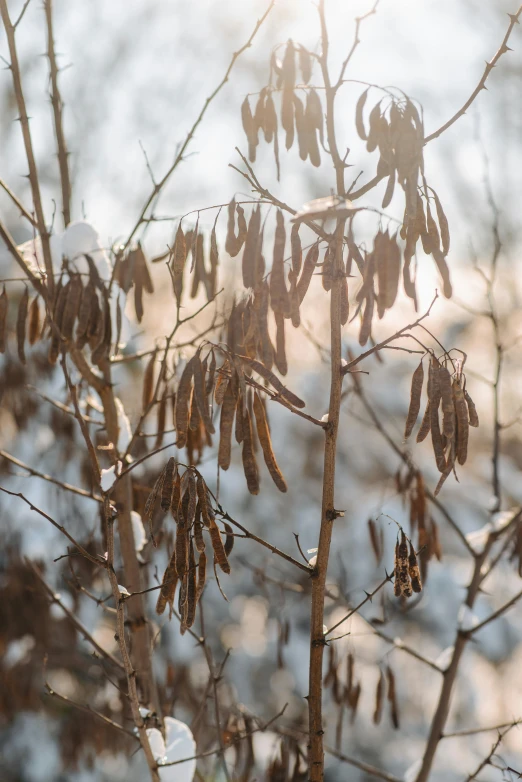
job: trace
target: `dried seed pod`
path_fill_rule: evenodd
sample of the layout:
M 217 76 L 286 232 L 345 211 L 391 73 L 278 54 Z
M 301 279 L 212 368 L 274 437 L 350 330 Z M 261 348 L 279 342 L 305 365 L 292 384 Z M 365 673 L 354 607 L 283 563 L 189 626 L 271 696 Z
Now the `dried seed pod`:
M 206 582 L 206 569 L 207 559 L 205 551 L 201 551 L 199 557 L 198 564 L 197 581 L 196 598 L 196 602 L 199 602 Z
M 259 354 L 262 364 L 270 371 L 273 365 L 274 357 L 274 349 L 270 338 L 268 325 L 269 303 L 269 290 L 268 283 L 265 281 L 256 289 L 254 303 L 254 309 L 256 313 L 257 321 L 257 330 L 259 338 L 259 344 L 258 346 Z
M 309 52 L 306 48 L 299 44 L 298 54 L 299 60 L 299 66 L 301 71 L 302 77 L 304 84 L 308 84 L 311 78 L 312 72 L 312 58 Z
M 213 549 L 215 561 L 226 574 L 230 573 L 230 565 L 227 558 L 219 529 L 214 519 L 212 519 L 209 528 L 209 533 Z
M 422 584 L 421 577 L 416 554 L 411 542 L 410 540 L 409 545 L 408 570 L 412 588 L 415 593 L 420 593 L 422 589 Z
M 440 230 L 440 236 L 442 243 L 442 252 L 444 256 L 447 256 L 450 246 L 450 235 L 448 222 L 440 201 L 436 193 L 432 190 L 435 201 L 437 217 Z
M 5 285 L 4 283 L 2 293 L 0 296 L 0 353 L 4 353 L 6 345 L 7 325 L 8 299 L 6 291 Z
M 381 541 L 378 534 L 376 525 L 371 517 L 368 521 L 369 534 L 372 547 L 374 554 L 376 558 L 377 564 L 380 564 L 382 557 L 383 552 L 382 549 Z
M 186 573 L 188 566 L 188 529 L 187 524 L 178 522 L 176 533 L 175 552 L 176 550 L 176 571 L 180 579 L 183 579 Z
M 296 281 L 301 270 L 302 262 L 302 249 L 301 240 L 299 235 L 300 223 L 293 223 L 290 237 L 291 245 L 292 271 L 295 276 Z
M 455 435 L 455 410 L 453 398 L 451 377 L 449 371 L 444 367 L 440 367 L 438 371 L 438 379 L 442 401 L 443 423 L 443 433 L 450 441 Z
M 149 529 L 151 537 L 153 540 L 152 529 L 152 518 L 155 504 L 157 497 L 161 494 L 165 477 L 166 468 L 164 468 L 158 477 L 146 501 L 144 511 L 144 516 L 143 516 L 145 523 L 149 525 Z
M 136 253 L 134 275 L 135 284 L 140 284 L 146 292 L 150 294 L 154 293 L 154 287 L 148 266 L 146 257 L 140 242 L 138 241 L 135 253 Z
M 305 118 L 305 113 L 304 106 L 300 98 L 294 93 L 293 97 L 295 120 L 295 126 L 297 133 L 299 153 L 301 159 L 306 160 L 308 153 L 308 141 L 309 135 L 307 125 Z
M 235 538 L 231 525 L 226 522 L 222 522 L 226 531 L 226 536 L 224 548 L 227 558 L 229 557 L 233 549 Z
M 40 313 L 38 295 L 33 300 L 29 308 L 28 338 L 30 345 L 34 345 L 40 335 Z
M 208 489 L 202 476 L 198 474 L 196 484 L 197 497 L 199 501 L 202 518 L 205 525 L 208 528 L 215 519 L 214 512 L 211 503 Z
M 278 209 L 276 217 L 276 227 L 273 254 L 273 261 L 270 279 L 270 297 L 272 310 L 276 313 L 284 313 L 288 308 L 288 293 L 286 288 L 284 268 L 284 255 L 286 239 L 286 233 L 282 211 Z
M 376 690 L 375 705 L 373 716 L 373 720 L 374 724 L 379 724 L 381 720 L 382 716 L 382 712 L 384 693 L 385 681 L 385 677 L 383 672 L 381 668 Z
M 479 427 L 479 419 L 475 404 L 467 391 L 465 389 L 464 394 L 468 410 L 469 420 L 469 425 L 473 427 Z
M 265 139 L 267 143 L 277 140 L 277 134 L 278 126 L 277 115 L 274 102 L 271 93 L 269 93 L 266 100 L 265 105 L 264 126 L 263 130 Z
M 283 376 L 287 374 L 288 366 L 286 355 L 285 336 L 285 323 L 284 314 L 281 312 L 275 312 L 276 334 L 276 346 L 274 358 L 277 369 Z
M 212 397 L 213 392 L 214 388 L 214 384 L 217 364 L 215 351 L 212 349 L 210 354 L 211 358 L 205 387 L 205 392 L 208 397 Z
M 181 477 L 178 471 L 176 470 L 171 498 L 171 503 L 170 508 L 172 517 L 176 523 L 179 523 L 180 519 L 182 520 L 182 513 L 180 508 L 181 498 Z
M 175 421 L 177 436 L 177 447 L 180 449 L 184 447 L 186 443 L 189 421 L 189 405 L 192 389 L 192 381 L 194 365 L 200 358 L 196 355 L 189 360 L 184 369 L 181 376 L 177 392 L 176 400 Z
M 259 478 L 257 462 L 254 454 L 252 428 L 250 414 L 248 408 L 242 413 L 243 425 L 243 436 L 242 459 L 244 471 L 248 489 L 251 494 L 256 495 L 259 493 Z M 241 416 L 241 410 L 238 405 L 237 416 Z
M 26 329 L 29 300 L 29 291 L 27 287 L 25 287 L 18 307 L 16 331 L 17 337 L 17 347 L 19 359 L 24 365 L 26 363 L 25 352 Z
M 174 548 L 169 563 L 164 573 L 162 584 L 156 606 L 156 613 L 159 615 L 163 615 L 167 602 L 172 606 L 178 579 L 176 569 L 175 549 Z
M 412 593 L 412 587 L 409 574 L 408 551 L 408 547 L 406 537 L 402 530 L 400 542 L 396 547 L 395 554 L 395 566 L 394 570 L 395 576 L 395 593 L 397 596 L 397 581 L 399 586 L 399 593 L 401 597 L 411 597 Z
M 427 436 L 429 434 L 431 426 L 431 404 L 429 400 L 428 401 L 422 421 L 421 425 L 417 434 L 416 441 L 418 443 L 422 442 Z
M 399 561 L 399 542 L 397 541 L 395 546 L 394 569 L 394 593 L 395 597 L 400 597 L 402 592 L 401 587 L 399 576 L 399 568 L 400 570 Z
M 209 406 L 206 394 L 205 381 L 202 363 L 197 353 L 194 358 L 193 370 L 194 386 L 194 393 L 198 409 L 206 429 L 211 434 L 215 433 L 215 428 L 211 419 L 209 410 Z
M 423 361 L 421 360 L 412 377 L 409 408 L 406 423 L 404 437 L 405 440 L 409 438 L 417 420 L 420 408 L 422 389 L 424 378 L 424 370 Z
M 356 129 L 360 139 L 366 141 L 368 137 L 366 131 L 364 124 L 363 113 L 364 108 L 368 94 L 370 88 L 367 88 L 360 96 L 357 102 L 356 107 L 355 119 Z
M 445 472 L 447 465 L 444 453 L 444 449 L 440 427 L 438 408 L 434 402 L 430 402 L 430 426 L 433 449 L 437 466 L 440 472 Z
M 292 88 L 284 88 L 282 98 L 281 119 L 281 123 L 286 135 L 285 143 L 287 151 L 292 147 L 294 139 L 294 132 L 295 110 L 293 98 L 294 94 Z
M 233 387 L 231 382 L 228 382 L 224 396 L 221 412 L 220 421 L 220 439 L 218 453 L 218 463 L 221 469 L 228 470 L 231 458 L 231 451 L 232 431 L 237 403 L 237 394 Z
M 319 258 L 319 240 L 309 249 L 306 255 L 301 275 L 297 283 L 297 292 L 300 304 L 302 302 L 307 292 Z
M 433 250 L 432 255 L 435 261 L 443 282 L 443 293 L 446 298 L 451 298 L 452 294 L 452 286 L 449 271 L 445 257 L 440 250 Z
M 147 364 L 144 371 L 142 394 L 142 412 L 145 412 L 153 400 L 155 384 L 154 371 L 154 367 L 156 355 L 156 351 L 154 351 Z
M 178 470 L 175 458 L 170 456 L 165 469 L 165 475 L 161 491 L 161 507 L 164 512 L 166 512 L 170 509 L 172 501 L 173 486 L 177 475 Z
M 469 432 L 468 409 L 460 379 L 455 379 L 452 384 L 452 388 L 456 421 L 456 454 L 458 463 L 462 465 L 466 462 L 467 458 Z
M 214 394 L 214 398 L 217 405 L 221 406 L 223 403 L 224 397 L 228 387 L 229 381 L 228 376 L 224 373 L 222 368 L 219 374 L 215 385 Z
M 88 339 L 88 334 L 93 308 L 98 302 L 95 285 L 90 279 L 87 285 L 84 289 L 83 287 L 78 315 L 78 320 L 76 330 L 76 338 L 77 344 L 80 349 L 85 345 Z M 96 304 L 93 303 L 96 299 Z
M 188 496 L 186 508 L 185 522 L 189 530 L 192 526 L 195 519 L 198 499 L 198 495 L 196 483 L 196 477 L 193 471 L 191 470 L 184 474 L 188 476 L 188 485 L 185 494 Z M 201 501 L 200 506 L 201 508 Z
M 157 414 L 157 432 L 154 447 L 155 449 L 159 449 L 163 444 L 166 425 L 167 405 L 169 392 L 166 385 L 158 405 Z
M 395 677 L 391 667 L 388 665 L 386 670 L 388 683 L 388 690 L 387 697 L 390 704 L 391 716 L 393 727 L 398 730 L 399 726 L 399 716 L 396 692 Z
M 251 215 L 244 243 L 244 247 L 242 259 L 242 270 L 243 284 L 245 288 L 254 288 L 256 283 L 256 266 L 260 248 L 262 244 L 261 221 L 261 209 L 258 204 Z
M 241 114 L 243 129 L 247 138 L 249 150 L 249 158 L 250 162 L 255 162 L 256 156 L 256 148 L 258 144 L 258 137 L 257 130 L 255 126 L 249 102 L 248 95 L 244 100 L 241 107 Z
M 190 540 L 189 547 L 189 558 L 187 580 L 187 606 L 183 624 L 189 629 L 194 624 L 196 612 L 197 600 L 196 566 L 193 543 Z
M 179 307 L 181 301 L 183 286 L 183 276 L 185 265 L 187 258 L 187 247 L 186 238 L 180 223 L 177 230 L 174 245 L 172 257 L 171 273 L 174 293 Z
M 375 300 L 375 293 L 374 295 L 373 285 L 368 292 L 366 298 L 365 306 L 362 318 L 359 336 L 359 344 L 363 347 L 371 336 L 371 329 Z
M 258 436 L 266 465 L 275 484 L 281 492 L 287 492 L 287 485 L 279 468 L 273 451 L 270 433 L 265 409 L 263 404 L 257 391 L 255 390 L 253 400 L 253 409 L 255 417 Z
M 293 406 L 300 408 L 305 408 L 305 403 L 300 398 L 284 386 L 277 376 L 257 360 L 242 356 L 239 356 L 242 362 L 247 364 L 252 370 L 256 372 L 273 386 L 277 393 Z
M 203 526 L 200 519 L 201 517 L 201 510 L 199 502 L 196 509 L 196 517 L 194 525 L 194 541 L 197 549 L 199 553 L 204 552 L 205 550 L 205 544 L 203 534 Z

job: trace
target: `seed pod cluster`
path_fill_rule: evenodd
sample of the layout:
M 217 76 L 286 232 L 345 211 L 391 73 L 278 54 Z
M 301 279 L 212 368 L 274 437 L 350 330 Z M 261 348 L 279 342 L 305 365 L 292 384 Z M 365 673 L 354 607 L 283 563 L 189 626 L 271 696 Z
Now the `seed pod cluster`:
M 209 377 L 209 371 L 207 359 L 202 363 L 199 350 L 187 363 L 182 372 L 176 392 L 169 394 L 175 399 L 174 414 L 174 422 L 177 435 L 177 448 L 187 448 L 190 464 L 198 464 L 205 447 L 213 445 L 211 436 L 215 431 L 211 413 L 210 400 L 212 396 L 212 384 L 208 383 Z
M 363 310 L 359 339 L 360 345 L 365 345 L 371 335 L 372 318 L 376 309 L 379 318 L 383 317 L 386 311 L 392 307 L 397 297 L 401 267 L 401 253 L 397 240 L 397 235 L 390 236 L 388 231 L 379 230 L 374 239 L 373 249 L 363 257 L 350 232 L 348 239 L 348 245 L 349 253 L 346 274 L 350 275 L 352 258 L 356 260 L 362 275 L 362 284 L 356 296 L 356 300 L 358 304 L 354 319 Z
M 116 257 L 114 272 L 114 279 L 126 295 L 134 285 L 134 302 L 137 321 L 141 323 L 144 314 L 143 297 L 144 291 L 150 294 L 154 293 L 154 288 L 149 268 L 146 257 L 140 242 L 138 242 L 136 247 L 132 248 L 124 255 L 120 253 Z
M 290 39 L 285 46 L 281 60 L 274 51 L 271 59 L 270 78 L 269 85 L 260 91 L 253 113 L 247 96 L 241 105 L 241 118 L 248 145 L 248 154 L 251 162 L 255 161 L 260 131 L 267 143 L 273 143 L 276 166 L 279 179 L 279 150 L 277 113 L 273 97 L 275 80 L 275 91 L 281 94 L 280 122 L 285 135 L 285 144 L 287 151 L 292 147 L 296 138 L 300 157 L 304 161 L 308 159 L 316 167 L 320 166 L 319 140 L 323 144 L 323 112 L 319 95 L 313 87 L 308 86 L 311 78 L 312 66 L 312 59 L 308 50 L 301 45 L 297 46 Z M 298 70 L 302 78 L 301 87 L 305 89 L 306 98 L 304 102 L 296 91 Z
M 417 442 L 422 442 L 431 431 L 431 441 L 437 467 L 442 474 L 435 491 L 435 496 L 440 490 L 445 480 L 455 468 L 456 463 L 464 465 L 467 459 L 469 434 L 469 426 L 478 426 L 479 421 L 474 403 L 466 389 L 465 375 L 460 370 L 455 373 L 453 379 L 447 367 L 432 356 L 429 366 L 427 388 L 428 401 L 417 437 Z M 410 402 L 405 430 L 405 438 L 409 437 L 417 421 L 420 405 L 424 374 L 422 360 L 412 378 Z M 442 421 L 438 411 L 442 410 Z
M 418 561 L 420 581 L 421 586 L 426 580 L 428 572 L 428 564 L 434 555 L 439 561 L 442 556 L 438 533 L 438 527 L 434 520 L 429 517 L 427 509 L 424 480 L 420 471 L 408 469 L 404 475 L 400 469 L 395 477 L 398 494 L 402 497 L 405 505 L 409 505 L 410 532 L 411 536 L 417 535 L 417 543 L 415 549 L 418 553 Z M 408 569 L 412 583 L 412 588 L 416 591 L 413 581 L 417 573 L 412 571 L 414 564 L 413 560 L 408 562 Z M 410 549 L 408 557 L 412 554 Z
M 409 557 L 408 544 L 405 534 L 402 530 L 400 540 L 397 541 L 395 549 L 394 574 L 394 593 L 396 597 L 408 598 L 412 596 L 412 585 L 409 570 Z
M 234 536 L 230 524 L 225 524 L 225 543 L 216 521 L 209 490 L 202 476 L 189 466 L 182 475 L 175 459 L 170 458 L 160 474 L 146 502 L 144 517 L 150 524 L 156 501 L 159 497 L 161 508 L 164 512 L 170 512 L 176 525 L 176 533 L 173 551 L 164 575 L 156 607 L 157 614 L 163 613 L 167 604 L 173 605 L 175 589 L 179 581 L 180 587 L 178 602 L 182 634 L 194 623 L 197 604 L 205 587 L 207 564 L 205 530 L 213 550 L 215 564 L 225 573 L 230 573 L 229 556 L 232 550 Z

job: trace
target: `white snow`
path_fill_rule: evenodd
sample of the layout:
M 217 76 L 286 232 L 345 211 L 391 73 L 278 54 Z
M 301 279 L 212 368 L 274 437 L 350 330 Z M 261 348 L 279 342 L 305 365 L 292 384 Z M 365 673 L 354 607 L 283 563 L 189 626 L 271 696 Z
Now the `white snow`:
M 473 613 L 471 609 L 464 603 L 460 608 L 458 616 L 458 628 L 465 632 L 473 629 L 478 623 L 478 619 Z
M 187 758 L 192 758 L 196 753 L 196 744 L 189 727 L 181 721 L 171 717 L 166 717 L 164 721 L 166 738 L 165 742 L 160 731 L 155 728 L 148 729 L 147 733 L 153 754 L 157 761 L 159 766 Z M 159 769 L 160 782 L 193 782 L 196 766 L 196 760 L 192 759 L 174 766 L 166 766 Z
M 407 770 L 404 775 L 404 782 L 414 782 L 420 770 L 423 761 L 419 759 L 412 764 Z
M 101 469 L 101 486 L 102 490 L 106 492 L 113 486 L 117 476 L 121 470 L 122 464 L 119 460 L 116 464 L 106 469 Z
M 147 541 L 147 538 L 142 520 L 142 519 L 139 513 L 135 511 L 131 511 L 131 519 L 135 548 L 137 552 L 140 552 L 143 548 Z
M 117 449 L 120 454 L 124 454 L 126 452 L 132 437 L 132 432 L 129 419 L 125 412 L 123 404 L 119 398 L 115 396 L 115 402 L 117 410 L 118 424 L 119 432 L 118 436 Z
M 27 634 L 9 643 L 3 656 L 3 666 L 8 669 L 20 663 L 23 663 L 27 661 L 31 652 L 35 645 L 35 637 L 29 634 Z
M 118 587 L 119 593 L 125 596 L 130 596 L 130 594 L 126 587 L 118 584 Z

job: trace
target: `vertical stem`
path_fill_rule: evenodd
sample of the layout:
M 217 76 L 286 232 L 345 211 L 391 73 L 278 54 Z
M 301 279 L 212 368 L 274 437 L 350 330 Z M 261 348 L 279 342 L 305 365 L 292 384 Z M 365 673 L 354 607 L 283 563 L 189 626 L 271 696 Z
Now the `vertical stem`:
M 0 0 L 0 12 L 6 33 L 11 61 L 10 67 L 12 75 L 14 89 L 22 131 L 23 139 L 29 170 L 29 177 L 39 234 L 41 239 L 42 249 L 47 278 L 47 283 L 51 299 L 54 293 L 54 283 L 52 259 L 50 245 L 50 236 L 46 228 L 45 219 L 42 203 L 38 176 L 29 126 L 29 122 L 22 85 L 15 38 L 15 29 L 10 18 L 6 0 Z
M 324 778 L 324 763 L 322 705 L 322 668 L 324 648 L 326 644 L 323 631 L 325 586 L 329 559 L 333 524 L 337 516 L 334 503 L 336 453 L 342 389 L 341 358 L 341 293 L 343 281 L 343 239 L 345 220 L 339 220 L 337 224 L 330 304 L 330 335 L 331 371 L 328 425 L 325 429 L 325 440 L 321 520 L 316 565 L 312 580 L 309 687 L 308 703 L 309 715 L 309 782 L 321 782 Z M 334 104 L 336 91 L 331 85 L 328 68 L 328 39 L 324 9 L 324 0 L 321 0 L 319 7 L 322 37 L 321 65 L 326 97 L 326 122 L 328 143 L 336 174 L 336 187 L 338 195 L 344 196 L 344 165 L 339 156 L 335 135 Z
M 58 85 L 58 70 L 54 45 L 52 11 L 52 0 L 45 0 L 44 5 L 47 24 L 47 54 L 50 66 L 51 100 L 53 111 L 61 184 L 64 226 L 67 227 L 71 220 L 71 188 L 68 163 L 68 153 L 63 128 L 63 117 L 62 113 L 63 105 Z

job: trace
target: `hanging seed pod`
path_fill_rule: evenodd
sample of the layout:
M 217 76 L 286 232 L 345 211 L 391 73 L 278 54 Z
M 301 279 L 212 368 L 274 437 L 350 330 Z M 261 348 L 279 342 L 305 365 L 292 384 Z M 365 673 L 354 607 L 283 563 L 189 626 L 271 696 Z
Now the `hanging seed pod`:
M 380 564 L 382 557 L 382 548 L 377 529 L 375 522 L 371 518 L 368 520 L 368 524 L 370 540 L 377 564 Z
M 215 520 L 214 512 L 212 506 L 208 489 L 202 476 L 198 474 L 196 485 L 197 496 L 199 501 L 203 522 L 207 528 L 208 528 L 213 520 Z
M 209 299 L 213 298 L 216 294 L 217 290 L 217 273 L 219 262 L 219 253 L 216 234 L 216 227 L 215 223 L 211 231 L 210 244 L 210 252 L 209 256 L 210 262 L 209 285 Z
M 433 449 L 437 466 L 440 472 L 444 473 L 447 467 L 444 453 L 444 449 L 440 427 L 438 408 L 432 401 L 430 404 L 430 426 Z
M 198 409 L 206 429 L 209 433 L 214 434 L 215 430 L 209 411 L 209 406 L 206 394 L 205 381 L 202 364 L 198 354 L 194 358 L 193 370 L 194 386 L 194 393 Z
M 186 628 L 190 628 L 194 623 L 196 614 L 197 598 L 197 585 L 196 581 L 197 577 L 194 550 L 192 541 L 189 542 L 189 558 L 187 580 L 187 600 L 186 613 L 184 616 L 184 624 Z
M 440 236 L 442 243 L 442 252 L 444 256 L 447 256 L 450 246 L 450 235 L 448 222 L 440 201 L 436 193 L 432 190 L 435 201 L 437 217 L 440 230 Z
M 254 288 L 256 283 L 256 267 L 259 249 L 262 244 L 261 223 L 261 209 L 258 204 L 251 215 L 246 234 L 242 259 L 242 270 L 243 284 L 245 288 Z
M 422 583 L 416 554 L 411 542 L 410 540 L 409 546 L 408 569 L 412 587 L 414 592 L 420 593 L 422 589 Z
M 443 293 L 446 298 L 451 298 L 452 294 L 452 286 L 448 266 L 442 252 L 435 250 L 432 253 L 443 282 Z
M 197 549 L 199 553 L 204 552 L 205 550 L 205 544 L 203 534 L 203 526 L 201 522 L 201 508 L 198 500 L 198 504 L 196 510 L 196 517 L 194 525 L 194 541 Z
M 323 138 L 324 117 L 320 97 L 314 88 L 307 91 L 306 117 L 310 127 L 313 131 L 313 136 L 316 137 L 316 132 L 318 133 L 321 145 L 324 145 Z M 316 163 L 311 158 L 311 162 L 316 166 Z
M 359 336 L 359 344 L 364 347 L 371 335 L 371 329 L 375 300 L 375 294 L 372 286 L 367 294 L 361 325 Z
M 395 559 L 395 593 L 397 596 L 397 581 L 399 585 L 399 593 L 401 597 L 409 598 L 412 594 L 412 587 L 409 574 L 408 551 L 408 547 L 406 537 L 402 530 L 400 543 L 396 546 Z
M 224 548 L 227 558 L 229 557 L 233 549 L 235 538 L 232 527 L 227 522 L 223 522 L 224 527 L 226 531 L 226 537 L 225 541 Z
M 176 478 L 178 470 L 175 458 L 170 456 L 165 469 L 165 475 L 161 492 L 161 508 L 165 513 L 170 509 L 172 501 L 172 497 L 174 482 Z
M 7 325 L 8 299 L 6 291 L 5 285 L 4 283 L 2 293 L 0 296 L 0 353 L 4 353 L 6 345 Z
M 252 430 L 251 420 L 249 411 L 247 408 L 243 413 L 242 417 L 243 421 L 243 436 L 242 459 L 244 471 L 248 489 L 251 494 L 256 495 L 259 493 L 259 478 L 257 462 L 254 454 Z M 237 416 L 241 416 L 241 412 L 238 406 Z
M 267 89 L 266 87 L 261 90 L 258 99 L 254 112 L 253 118 L 254 130 L 256 135 L 264 129 L 265 121 L 265 104 L 267 93 Z
M 356 129 L 360 139 L 366 141 L 368 137 L 366 131 L 364 124 L 363 113 L 364 108 L 368 94 L 369 88 L 361 94 L 357 102 L 356 107 L 355 119 Z
M 305 115 L 304 105 L 300 99 L 296 94 L 293 94 L 295 121 L 295 127 L 297 132 L 298 144 L 300 158 L 304 161 L 308 155 L 308 139 L 309 135 Z
M 154 351 L 147 364 L 144 371 L 142 394 L 142 414 L 146 411 L 153 400 L 155 384 L 154 371 L 154 367 L 156 355 L 156 351 Z
M 39 338 L 40 334 L 40 313 L 38 295 L 36 295 L 29 308 L 28 338 L 30 345 L 34 345 Z
M 265 280 L 256 290 L 254 299 L 257 322 L 257 330 L 259 337 L 259 343 L 258 347 L 259 355 L 263 364 L 269 372 L 273 366 L 274 356 L 274 349 L 270 338 L 268 325 L 269 303 L 269 289 L 268 284 Z
M 185 623 L 186 612 L 187 596 L 188 576 L 186 572 L 182 580 L 181 578 L 180 585 L 180 589 L 178 595 L 178 612 L 181 618 L 180 628 L 180 632 L 183 636 L 186 628 Z
M 254 391 L 253 404 L 253 409 L 255 417 L 258 437 L 263 453 L 265 463 L 276 486 L 282 492 L 287 492 L 287 485 L 277 463 L 273 450 L 269 428 L 265 409 L 257 391 Z
M 112 330 L 110 304 L 106 291 L 102 289 L 102 316 L 100 324 L 100 335 L 98 340 L 98 335 L 91 345 L 91 362 L 98 365 L 109 356 L 112 339 Z
M 451 377 L 449 371 L 444 367 L 440 367 L 438 371 L 438 379 L 442 401 L 443 423 L 443 432 L 448 440 L 454 439 L 455 431 L 455 410 L 453 398 Z
M 464 395 L 466 402 L 468 410 L 469 420 L 469 425 L 473 427 L 479 427 L 479 419 L 477 411 L 474 403 L 468 392 L 464 390 Z
M 150 536 L 153 538 L 152 531 L 152 519 L 155 503 L 157 498 L 162 492 L 163 485 L 165 478 L 166 469 L 164 468 L 158 477 L 146 501 L 144 511 L 144 522 L 149 525 Z
M 276 366 L 281 375 L 287 375 L 288 367 L 286 356 L 285 337 L 285 323 L 284 314 L 280 312 L 275 313 L 276 333 L 276 345 L 274 358 Z
M 175 552 L 176 550 L 176 568 L 177 574 L 180 579 L 183 579 L 186 573 L 188 565 L 188 526 L 184 523 L 178 522 L 176 533 Z
M 256 149 L 258 142 L 257 130 L 254 124 L 254 121 L 251 110 L 248 97 L 246 97 L 243 102 L 241 108 L 241 114 L 243 129 L 247 138 L 249 150 L 249 158 L 250 162 L 255 162 L 256 158 Z
M 136 318 L 139 324 L 141 322 L 144 314 L 143 301 L 143 286 L 140 280 L 135 282 L 134 289 L 134 301 Z
M 293 146 L 294 137 L 294 133 L 295 111 L 293 98 L 294 96 L 293 89 L 289 88 L 285 88 L 283 91 L 282 100 L 281 119 L 281 123 L 286 135 L 285 143 L 287 151 Z
M 388 665 L 386 670 L 388 683 L 388 690 L 387 697 L 390 704 L 390 710 L 393 727 L 398 730 L 399 726 L 399 716 L 396 692 L 395 677 L 391 667 Z
M 300 304 L 302 302 L 307 292 L 319 258 L 319 240 L 309 249 L 305 258 L 302 273 L 297 283 L 297 292 Z
M 212 520 L 209 526 L 209 532 L 214 554 L 215 563 L 220 567 L 222 571 L 228 574 L 230 573 L 230 565 L 228 561 L 222 541 L 220 532 L 215 520 Z
M 188 476 L 188 485 L 185 493 L 188 497 L 187 501 L 185 517 L 185 522 L 188 529 L 191 529 L 195 519 L 198 497 L 196 485 L 196 477 L 193 471 L 191 470 L 184 474 Z
M 431 426 L 431 405 L 430 401 L 428 401 L 422 421 L 419 430 L 417 434 L 416 441 L 418 443 L 422 442 L 427 436 L 429 434 Z
M 297 281 L 302 265 L 302 249 L 301 240 L 299 235 L 300 223 L 295 223 L 292 225 L 291 236 L 290 240 L 291 244 L 292 271 L 294 274 Z
M 227 388 L 229 383 L 229 379 L 223 370 L 224 370 L 225 365 L 223 365 L 218 376 L 215 386 L 214 393 L 214 399 L 217 405 L 220 406 L 222 405 Z
M 273 140 L 277 140 L 277 134 L 278 126 L 277 115 L 274 102 L 271 93 L 269 93 L 266 100 L 265 105 L 264 128 L 263 127 L 265 141 L 270 144 Z
M 244 441 L 244 434 L 243 430 L 244 428 L 243 407 L 244 407 L 243 403 L 244 395 L 240 393 L 238 400 L 235 423 L 235 438 L 237 443 L 240 444 Z
M 385 681 L 385 677 L 381 668 L 376 690 L 375 705 L 373 716 L 373 724 L 380 724 L 382 716 Z
M 29 291 L 27 287 L 25 287 L 18 307 L 16 331 L 17 337 L 17 343 L 18 357 L 22 364 L 26 364 L 25 351 L 26 330 L 29 298 Z
M 182 373 L 179 384 L 176 399 L 176 417 L 177 447 L 180 449 L 186 445 L 189 420 L 189 404 L 191 396 L 192 386 L 192 381 L 195 359 L 199 360 L 199 357 L 195 356 L 187 363 Z
M 205 551 L 201 551 L 199 557 L 198 566 L 197 581 L 196 598 L 196 602 L 200 602 L 199 601 L 203 592 L 206 581 L 206 570 L 207 560 Z
M 423 361 L 421 360 L 412 377 L 409 408 L 405 428 L 404 439 L 407 440 L 411 434 L 417 420 L 420 409 L 421 396 L 424 377 L 424 372 Z
M 157 432 L 154 447 L 154 449 L 159 449 L 163 444 L 166 425 L 167 406 L 168 398 L 168 388 L 165 386 L 160 400 L 158 404 L 157 417 Z
M 469 430 L 468 409 L 461 383 L 457 378 L 452 383 L 452 388 L 456 421 L 456 453 L 458 463 L 462 465 L 467 461 Z
M 176 470 L 171 498 L 171 503 L 170 508 L 171 514 L 175 522 L 178 523 L 182 520 L 182 511 L 180 507 L 181 499 L 181 477 L 178 470 Z
M 213 393 L 216 370 L 216 365 L 217 365 L 215 352 L 212 348 L 210 355 L 210 362 L 205 388 L 205 392 L 207 396 L 211 398 Z
M 199 431 L 201 423 L 201 418 L 198 406 L 195 399 L 195 395 L 193 389 L 191 389 L 191 394 L 189 404 L 189 429 L 187 435 L 188 436 L 192 433 Z M 189 462 L 192 463 L 192 460 L 189 459 Z
M 220 439 L 218 453 L 218 463 L 220 468 L 224 470 L 228 470 L 231 458 L 231 451 L 232 431 L 237 403 L 237 394 L 234 390 L 230 381 L 227 385 L 222 406 L 220 420 Z
M 145 291 L 150 294 L 154 294 L 154 287 L 148 266 L 146 257 L 140 242 L 138 241 L 136 252 L 136 258 L 134 275 L 135 281 L 140 283 Z
M 183 276 L 187 255 L 187 249 L 186 238 L 180 223 L 177 230 L 174 245 L 171 271 L 174 293 L 179 307 L 181 301 L 183 286 Z
M 91 315 L 93 307 L 93 300 L 97 298 L 95 286 L 90 279 L 88 283 L 82 291 L 76 330 L 76 338 L 77 344 L 80 349 L 85 345 L 88 339 L 88 331 L 91 319 Z
M 289 297 L 290 316 L 292 324 L 294 328 L 299 328 L 300 324 L 300 304 L 295 279 L 292 275 L 290 286 Z M 343 317 L 345 313 L 343 308 L 344 300 L 342 298 L 341 309 L 342 310 L 341 321 L 343 326 L 347 319 L 343 323 Z M 346 285 L 346 304 L 347 302 L 347 287 Z
M 284 386 L 277 376 L 263 365 L 259 361 L 242 356 L 239 357 L 243 363 L 248 365 L 252 370 L 260 375 L 273 386 L 277 393 L 293 406 L 300 408 L 304 408 L 306 403 Z
M 276 227 L 273 254 L 273 261 L 270 279 L 270 298 L 272 310 L 276 313 L 283 313 L 287 311 L 288 307 L 288 293 L 286 288 L 284 268 L 284 257 L 286 238 L 286 233 L 282 211 L 278 209 L 276 217 Z
M 191 272 L 193 271 L 192 283 L 190 296 L 193 300 L 197 296 L 200 285 L 202 283 L 206 286 L 206 282 L 207 278 L 204 260 L 204 239 L 203 234 L 199 233 L 195 237 L 195 247 L 193 251 L 193 268 L 191 268 Z
M 174 548 L 169 563 L 164 573 L 162 584 L 156 606 L 156 613 L 159 615 L 163 615 L 167 602 L 172 606 L 178 579 L 176 569 L 175 550 Z

